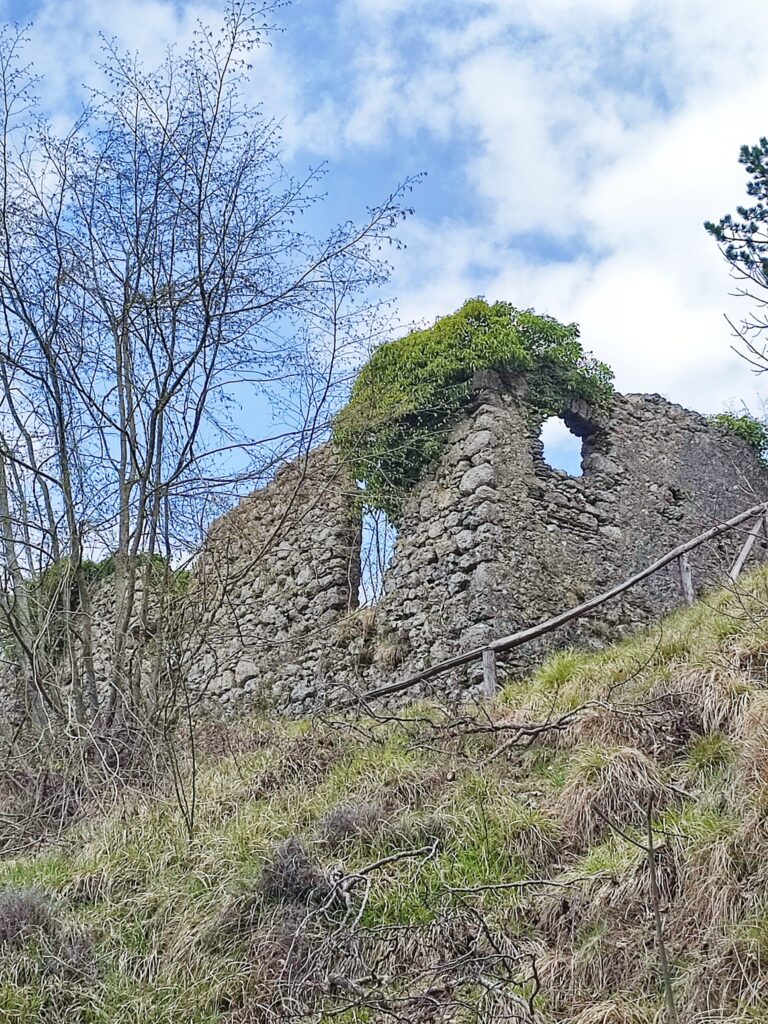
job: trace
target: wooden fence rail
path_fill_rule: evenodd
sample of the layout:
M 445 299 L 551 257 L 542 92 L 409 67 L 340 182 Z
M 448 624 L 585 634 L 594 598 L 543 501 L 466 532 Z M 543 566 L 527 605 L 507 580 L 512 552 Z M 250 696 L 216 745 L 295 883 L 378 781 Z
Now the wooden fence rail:
M 483 694 L 490 697 L 496 688 L 496 656 L 521 646 L 587 614 L 643 581 L 674 561 L 679 560 L 682 587 L 685 600 L 691 603 L 694 593 L 688 553 L 708 542 L 754 518 L 756 521 L 729 573 L 729 578 L 734 582 L 739 575 L 761 528 L 768 529 L 765 525 L 768 518 L 768 501 L 743 511 L 725 522 L 717 524 L 690 540 L 677 546 L 641 570 L 610 589 L 582 603 L 519 632 L 494 640 L 488 644 L 454 656 L 427 668 L 403 680 L 380 687 L 344 702 L 344 708 L 401 692 L 453 669 L 475 661 L 483 660 Z

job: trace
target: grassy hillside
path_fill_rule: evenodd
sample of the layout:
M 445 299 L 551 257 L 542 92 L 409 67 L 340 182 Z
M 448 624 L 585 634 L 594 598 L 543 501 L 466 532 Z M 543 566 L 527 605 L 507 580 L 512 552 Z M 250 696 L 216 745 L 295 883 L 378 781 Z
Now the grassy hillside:
M 425 703 L 391 717 L 290 723 L 263 721 L 208 725 L 199 739 L 195 820 L 191 839 L 170 783 L 159 794 L 123 791 L 109 812 L 72 827 L 54 844 L 0 863 L 0 1021 L 169 1022 L 477 1022 L 528 1021 L 579 1024 L 643 1024 L 672 1018 L 667 1008 L 655 912 L 661 923 L 674 1003 L 681 1023 L 768 1021 L 768 572 L 746 578 L 737 593 L 722 593 L 668 619 L 646 635 L 597 655 L 562 651 L 529 680 L 509 686 L 494 704 L 453 713 Z M 647 853 L 649 813 L 657 897 Z

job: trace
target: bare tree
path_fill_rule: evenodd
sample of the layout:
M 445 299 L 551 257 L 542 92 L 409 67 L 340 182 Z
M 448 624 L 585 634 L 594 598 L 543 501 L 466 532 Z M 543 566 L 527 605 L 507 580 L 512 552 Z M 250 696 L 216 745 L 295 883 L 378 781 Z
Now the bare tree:
M 345 223 L 321 239 L 297 229 L 297 218 L 319 199 L 320 170 L 295 181 L 280 164 L 278 126 L 243 100 L 249 56 L 264 39 L 269 8 L 244 0 L 232 0 L 217 33 L 201 26 L 187 52 L 170 51 L 154 72 L 105 42 L 102 70 L 106 80 L 67 135 L 56 133 L 36 111 L 34 74 L 23 62 L 24 34 L 5 30 L 0 40 L 0 204 L 0 306 L 4 329 L 0 346 L 0 545 L 3 574 L 2 633 L 6 660 L 20 686 L 26 710 L 40 722 L 71 721 L 80 733 L 103 732 L 128 719 L 141 722 L 167 704 L 160 678 L 168 669 L 168 631 L 177 590 L 172 565 L 195 550 L 210 516 L 269 471 L 282 452 L 302 450 L 323 431 L 339 385 L 350 372 L 355 345 L 375 330 L 377 304 L 365 298 L 387 275 L 378 250 L 393 239 L 409 182 L 369 211 L 362 224 Z M 257 424 L 269 402 L 282 402 L 294 422 L 271 441 L 243 428 L 241 403 L 255 407 L 247 419 Z M 93 588 L 106 555 L 113 575 L 114 612 L 98 623 L 100 641 L 94 640 Z M 107 627 L 107 685 L 99 676 Z

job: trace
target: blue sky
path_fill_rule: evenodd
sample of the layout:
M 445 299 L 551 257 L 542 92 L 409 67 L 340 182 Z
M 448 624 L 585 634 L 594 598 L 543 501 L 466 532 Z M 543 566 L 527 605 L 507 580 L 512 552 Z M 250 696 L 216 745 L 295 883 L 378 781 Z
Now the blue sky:
M 409 174 L 428 173 L 412 198 L 416 213 L 402 231 L 407 248 L 396 255 L 392 286 L 402 323 L 425 322 L 457 308 L 468 295 L 484 294 L 580 323 L 584 344 L 614 367 L 620 389 L 655 392 L 708 413 L 744 400 L 756 408 L 763 384 L 733 352 L 725 312 L 737 319 L 747 308 L 730 296 L 734 283 L 701 222 L 731 210 L 743 198 L 745 177 L 737 162 L 738 146 L 768 132 L 768 5 L 750 0 L 674 0 L 434 0 L 298 0 L 273 15 L 281 29 L 254 62 L 253 91 L 283 124 L 286 162 L 295 170 L 328 161 L 327 223 L 355 216 Z M 187 40 L 197 17 L 215 23 L 218 4 L 156 0 L 42 0 L 34 4 L 14 0 L 3 7 L 6 19 L 33 20 L 32 49 L 38 68 L 49 76 L 42 96 L 53 114 L 66 120 L 82 81 L 91 81 L 100 30 L 156 61 L 167 42 Z

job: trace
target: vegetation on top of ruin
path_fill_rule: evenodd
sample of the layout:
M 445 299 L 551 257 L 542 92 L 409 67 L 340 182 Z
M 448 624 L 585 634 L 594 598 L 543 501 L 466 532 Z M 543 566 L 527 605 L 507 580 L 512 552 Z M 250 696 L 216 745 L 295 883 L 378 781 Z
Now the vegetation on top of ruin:
M 768 712 L 764 677 L 768 573 L 764 568 L 637 636 L 594 654 L 562 649 L 528 679 L 509 683 L 494 702 L 453 710 L 426 702 L 389 717 L 381 708 L 367 717 L 292 722 L 270 718 L 206 724 L 196 735 L 196 756 L 179 748 L 176 781 L 197 771 L 195 822 L 191 834 L 170 783 L 142 777 L 77 812 L 86 798 L 62 763 L 47 778 L 48 825 L 56 841 L 26 850 L 17 826 L 35 799 L 20 770 L 2 778 L 4 860 L 0 866 L 0 1019 L 11 1024 L 69 1021 L 169 1024 L 327 1023 L 360 1024 L 403 1019 L 461 1024 L 518 1020 L 522 1024 L 653 1024 L 666 1020 L 663 989 L 668 985 L 680 1024 L 756 1024 L 768 1017 L 768 902 L 765 898 Z M 669 969 L 663 970 L 654 917 L 658 909 Z
M 768 424 L 752 415 L 746 412 L 738 415 L 731 412 L 724 412 L 710 417 L 710 421 L 716 426 L 739 437 L 757 452 L 761 459 L 765 460 L 768 455 Z
M 582 349 L 576 324 L 564 325 L 553 318 L 513 307 L 508 301 L 490 304 L 480 297 L 468 300 L 457 312 L 439 319 L 429 328 L 415 331 L 377 348 L 353 385 L 348 405 L 334 418 L 333 441 L 365 488 L 365 504 L 397 518 L 403 497 L 441 452 L 451 423 L 470 395 L 474 374 L 486 368 L 525 374 L 527 383 L 525 400 L 535 423 L 560 413 L 578 398 L 599 409 L 608 405 L 613 394 L 611 369 Z

